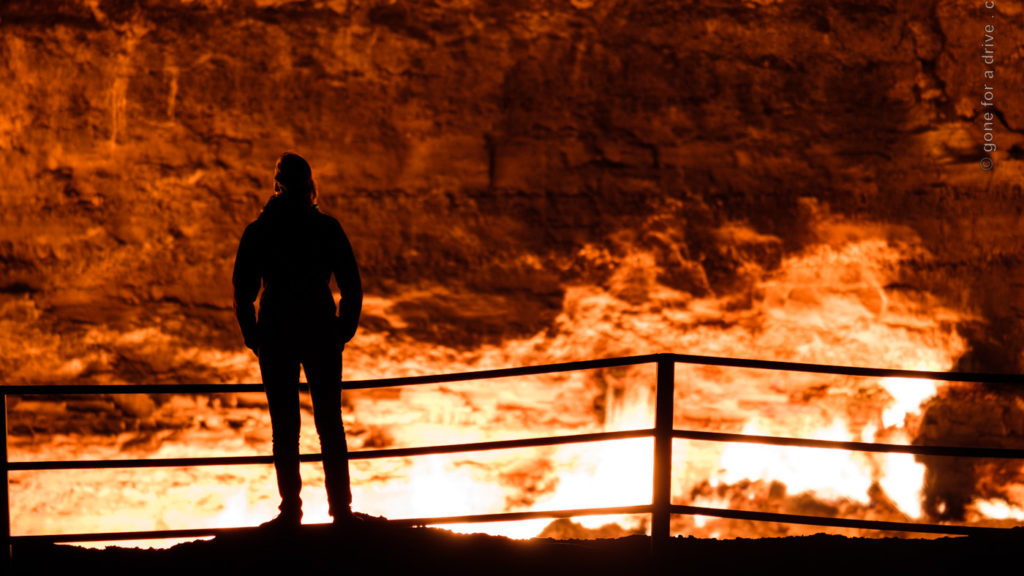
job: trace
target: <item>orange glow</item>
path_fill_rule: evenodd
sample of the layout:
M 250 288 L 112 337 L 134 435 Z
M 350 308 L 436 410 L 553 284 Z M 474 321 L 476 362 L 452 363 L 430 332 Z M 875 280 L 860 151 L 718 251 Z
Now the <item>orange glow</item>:
M 346 381 L 510 367 L 664 352 L 882 368 L 996 371 L 1024 368 L 1024 212 L 1020 59 L 1020 2 L 941 2 L 926 10 L 871 2 L 845 11 L 827 3 L 755 2 L 410 2 L 171 0 L 141 2 L 0 0 L 0 164 L 0 385 L 214 383 L 260 382 L 259 362 L 243 344 L 232 307 L 232 264 L 241 234 L 273 192 L 274 159 L 287 149 L 309 158 L 322 210 L 342 223 L 362 269 L 365 293 L 360 330 L 344 351 Z M 1024 521 L 1024 467 L 986 460 L 975 467 L 937 458 L 675 440 L 671 487 L 673 503 L 890 520 L 961 521 L 993 525 Z M 680 364 L 675 369 L 675 428 L 890 443 L 1024 446 L 1024 401 L 994 388 L 901 378 L 874 379 Z M 496 380 L 344 392 L 343 419 L 352 451 L 651 428 L 656 370 L 642 366 Z M 351 462 L 355 510 L 395 518 L 642 504 L 651 500 L 651 439 Z M 11 460 L 55 460 L 267 455 L 271 452 L 270 421 L 261 393 L 8 398 Z M 279 498 L 272 466 L 13 472 L 9 487 L 13 533 L 96 532 L 255 525 L 274 517 Z M 612 523 L 624 533 L 647 531 L 646 518 L 630 516 L 449 527 L 528 537 L 550 530 L 592 537 Z M 671 519 L 675 534 L 722 537 L 796 534 L 785 527 L 681 516 Z M 316 463 L 302 465 L 304 522 L 328 520 L 323 471 Z M 320 452 L 307 397 L 303 398 L 301 452 Z M 999 29 L 995 64 L 979 61 L 982 25 Z
M 646 298 L 632 303 L 616 295 L 627 286 L 569 286 L 555 330 L 468 351 L 398 340 L 368 330 L 346 352 L 346 379 L 447 372 L 665 351 L 812 362 L 948 370 L 966 348 L 950 320 L 957 317 L 931 300 L 917 301 L 888 288 L 900 262 L 900 246 L 870 237 L 836 244 L 823 243 L 784 260 L 777 271 L 762 275 L 749 308 L 716 297 L 696 298 L 655 283 L 639 271 L 647 260 L 624 263 L 617 281 L 646 292 Z M 654 370 L 648 366 L 400 389 L 346 392 L 345 421 L 351 448 L 424 445 L 652 427 Z M 643 504 L 651 500 L 652 441 L 640 439 L 547 448 L 352 462 L 354 509 L 395 518 Z M 270 466 L 245 466 L 212 470 L 157 470 L 75 473 L 18 473 L 11 487 L 15 534 L 254 525 L 275 515 L 276 487 Z M 880 381 L 811 375 L 681 366 L 677 368 L 677 426 L 840 440 L 907 442 L 911 436 L 905 425 L 937 390 L 935 382 L 891 378 Z M 687 496 L 700 481 L 719 488 L 746 480 L 783 483 L 786 495 L 807 494 L 821 502 L 847 501 L 869 507 L 874 484 L 899 508 L 882 519 L 919 518 L 923 466 L 903 455 L 870 456 L 840 450 L 779 448 L 744 444 L 712 446 L 676 442 L 673 501 L 712 506 L 729 505 L 727 497 Z M 200 402 L 194 409 L 192 428 L 157 433 L 139 447 L 133 432 L 114 437 L 11 439 L 14 459 L 152 457 L 269 453 L 269 417 L 252 408 L 237 431 L 224 425 L 240 409 Z M 215 369 L 258 375 L 254 357 L 197 347 L 180 347 L 179 357 Z M 322 475 L 316 466 L 303 466 L 305 522 L 327 521 Z M 444 526 L 457 531 L 486 531 L 521 538 L 537 535 L 550 521 Z M 97 331 L 93 337 L 144 347 L 170 338 L 152 328 L 120 335 Z M 644 522 L 628 517 L 574 518 L 587 529 L 617 522 L 628 531 L 644 532 Z M 975 503 L 981 516 L 1018 518 L 1018 504 Z M 365 305 L 374 315 L 400 322 L 388 299 L 368 297 Z M 318 452 L 310 415 L 304 411 L 302 446 L 304 452 Z M 728 536 L 713 519 L 695 518 L 691 523 L 708 535 Z M 110 510 L 110 501 L 123 503 L 124 511 Z

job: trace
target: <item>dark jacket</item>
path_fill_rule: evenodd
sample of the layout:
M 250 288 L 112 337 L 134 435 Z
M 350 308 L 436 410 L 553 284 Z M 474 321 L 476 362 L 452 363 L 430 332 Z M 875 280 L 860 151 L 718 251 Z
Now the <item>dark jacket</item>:
M 352 338 L 357 329 L 362 303 L 362 288 L 358 269 L 350 243 L 338 221 L 314 207 L 301 204 L 281 194 L 271 198 L 258 218 L 245 229 L 238 248 L 233 275 L 235 312 L 247 347 L 257 352 L 260 345 L 270 340 L 306 345 L 333 342 L 340 346 Z M 329 282 L 333 273 L 341 293 L 341 305 L 336 309 Z M 258 321 L 253 305 L 262 285 Z

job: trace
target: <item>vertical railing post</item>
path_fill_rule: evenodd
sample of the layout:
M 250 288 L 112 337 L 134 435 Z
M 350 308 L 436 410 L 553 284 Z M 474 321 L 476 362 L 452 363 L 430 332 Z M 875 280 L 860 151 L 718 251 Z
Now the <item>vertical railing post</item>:
M 663 559 L 670 539 L 671 473 L 672 457 L 672 438 L 674 407 L 674 374 L 675 362 L 672 354 L 660 354 L 657 361 L 656 405 L 654 443 L 653 491 L 652 500 L 652 547 L 656 560 Z
M 3 492 L 0 504 L 2 508 L 0 520 L 4 525 L 4 547 L 7 552 L 7 558 L 5 562 L 9 568 L 12 561 L 10 505 L 9 494 L 8 462 L 7 427 L 7 395 L 0 389 L 0 429 L 3 433 L 3 437 L 0 443 L 0 482 L 2 482 Z

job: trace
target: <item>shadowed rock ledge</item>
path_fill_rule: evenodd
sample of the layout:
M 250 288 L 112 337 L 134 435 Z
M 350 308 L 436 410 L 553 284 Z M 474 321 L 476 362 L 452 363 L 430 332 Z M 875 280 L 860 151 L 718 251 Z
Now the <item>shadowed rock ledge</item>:
M 96 550 L 50 545 L 15 547 L 14 562 L 15 574 L 282 574 L 327 573 L 436 574 L 481 574 L 519 576 L 526 574 L 583 574 L 590 576 L 661 573 L 737 575 L 742 574 L 928 574 L 983 573 L 1004 564 L 1015 565 L 1023 535 L 1018 528 L 1003 538 L 944 538 L 933 540 L 847 538 L 829 535 L 751 540 L 673 539 L 664 560 L 656 563 L 651 556 L 649 538 L 641 536 L 607 540 L 561 541 L 542 539 L 519 541 L 484 535 L 460 535 L 437 529 L 370 526 L 342 535 L 325 526 L 307 526 L 294 537 L 249 532 L 178 545 L 165 551 L 112 548 Z

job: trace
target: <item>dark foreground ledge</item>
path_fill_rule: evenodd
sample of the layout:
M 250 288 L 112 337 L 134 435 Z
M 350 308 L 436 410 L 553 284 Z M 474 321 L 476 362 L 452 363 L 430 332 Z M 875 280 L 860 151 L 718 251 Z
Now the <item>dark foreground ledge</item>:
M 213 540 L 185 543 L 166 550 L 142 550 L 111 547 L 101 551 L 65 545 L 20 544 L 14 548 L 12 562 L 15 574 L 177 575 L 216 574 L 248 575 L 259 574 L 470 574 L 522 576 L 580 574 L 591 576 L 663 573 L 697 575 L 770 574 L 804 575 L 953 574 L 1019 572 L 1024 562 L 1024 529 L 1015 529 L 1003 537 L 940 538 L 936 540 L 862 539 L 825 535 L 769 539 L 709 540 L 675 537 L 660 563 L 651 558 L 649 539 L 642 536 L 590 541 L 515 540 L 479 534 L 463 535 L 427 528 L 405 528 L 382 524 L 371 524 L 341 532 L 326 526 L 306 526 L 298 534 L 279 534 L 255 531 L 219 536 Z

